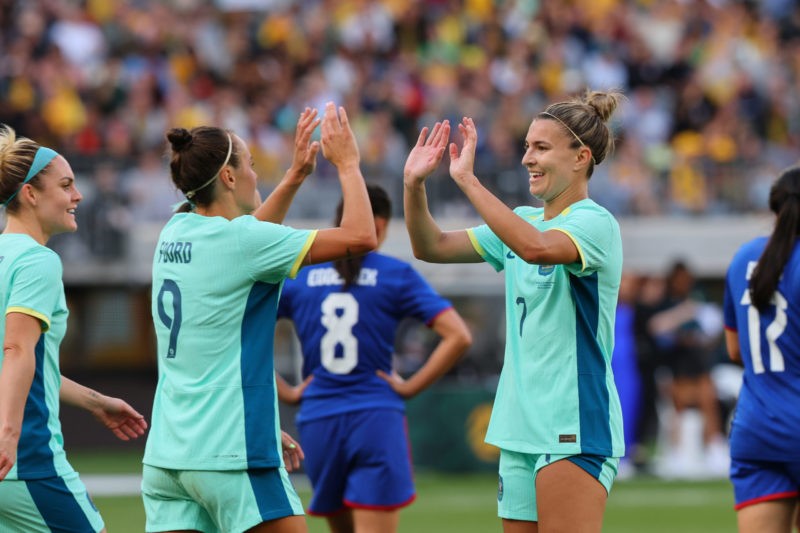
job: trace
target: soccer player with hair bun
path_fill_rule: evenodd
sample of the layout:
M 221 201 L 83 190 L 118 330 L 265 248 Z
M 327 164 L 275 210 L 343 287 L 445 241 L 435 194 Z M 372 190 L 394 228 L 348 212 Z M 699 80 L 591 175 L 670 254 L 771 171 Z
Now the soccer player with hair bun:
M 303 453 L 291 437 L 280 430 L 274 372 L 273 345 L 277 305 L 284 280 L 296 275 L 301 266 L 369 252 L 377 243 L 364 181 L 360 171 L 358 149 L 344 109 L 328 102 L 321 122 L 313 109 L 305 109 L 298 121 L 292 166 L 267 200 L 261 203 L 252 157 L 244 140 L 233 132 L 218 127 L 174 128 L 166 132 L 171 148 L 170 169 L 173 182 L 188 200 L 161 230 L 153 261 L 152 312 L 156 335 L 159 376 L 153 407 L 152 426 L 145 449 L 142 485 L 147 531 L 306 532 L 302 505 L 288 478 L 287 470 L 298 466 Z M 345 202 L 342 226 L 318 230 L 299 230 L 280 224 L 298 187 L 313 169 L 318 149 L 337 168 Z M 313 131 L 321 123 L 321 142 L 309 142 Z
M 522 163 L 527 171 L 530 193 L 545 204 L 540 208 L 526 206 L 510 209 L 481 184 L 473 170 L 478 137 L 474 121 L 466 116 L 458 125 L 464 146 L 449 143 L 450 175 L 486 224 L 456 231 L 442 231 L 428 209 L 424 180 L 438 167 L 449 142 L 450 122 L 436 123 L 431 131 L 423 128 L 404 168 L 405 218 L 415 256 L 429 262 L 488 262 L 495 270 L 505 270 L 506 298 L 506 351 L 486 440 L 500 449 L 498 511 L 506 533 L 547 531 L 600 532 L 607 498 L 624 452 L 621 408 L 611 368 L 616 301 L 622 272 L 622 249 L 619 225 L 610 213 L 588 197 L 588 182 L 596 166 L 602 163 L 613 148 L 613 137 L 607 123 L 622 97 L 620 93 L 588 92 L 582 97 L 549 105 L 534 117 L 527 132 Z

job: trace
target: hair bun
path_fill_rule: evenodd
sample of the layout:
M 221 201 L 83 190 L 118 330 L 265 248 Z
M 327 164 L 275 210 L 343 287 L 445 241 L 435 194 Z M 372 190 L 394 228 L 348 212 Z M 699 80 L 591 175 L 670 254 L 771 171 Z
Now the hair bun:
M 166 136 L 172 147 L 173 151 L 180 152 L 187 149 L 191 146 L 193 139 L 192 134 L 184 128 L 172 128 L 167 132 Z

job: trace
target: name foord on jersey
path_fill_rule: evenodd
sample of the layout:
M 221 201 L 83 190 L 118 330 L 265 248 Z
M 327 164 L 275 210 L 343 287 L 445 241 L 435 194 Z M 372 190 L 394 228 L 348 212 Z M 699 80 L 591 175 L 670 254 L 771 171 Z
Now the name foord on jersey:
M 307 286 L 312 287 L 342 285 L 345 283 L 336 269 L 331 267 L 312 269 L 309 273 L 307 279 Z M 377 286 L 378 270 L 369 268 L 361 268 L 356 284 L 362 286 Z
M 159 255 L 158 262 L 165 263 L 190 263 L 192 259 L 192 242 L 188 241 L 184 242 L 180 241 L 162 241 L 159 251 Z

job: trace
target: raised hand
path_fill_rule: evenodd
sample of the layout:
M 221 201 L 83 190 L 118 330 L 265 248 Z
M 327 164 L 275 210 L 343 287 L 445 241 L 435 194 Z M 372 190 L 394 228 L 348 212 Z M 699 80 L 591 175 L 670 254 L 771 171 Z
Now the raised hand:
M 459 185 L 465 184 L 470 178 L 474 177 L 474 162 L 477 143 L 477 131 L 474 122 L 471 118 L 464 117 L 458 127 L 462 137 L 463 143 L 460 154 L 457 146 L 454 142 L 449 145 L 450 161 L 450 174 L 454 181 Z
M 411 184 L 423 181 L 437 168 L 441 161 L 449 140 L 450 125 L 448 120 L 436 123 L 428 136 L 428 128 L 424 127 L 421 131 L 416 144 L 408 155 L 404 169 L 404 182 Z
M 332 102 L 327 102 L 321 125 L 321 144 L 323 156 L 338 168 L 342 166 L 353 165 L 358 165 L 360 158 L 358 147 L 353 133 L 350 127 L 348 118 L 345 109 L 341 106 L 337 109 Z
M 312 173 L 316 166 L 316 156 L 320 149 L 320 143 L 316 141 L 311 142 L 311 137 L 316 127 L 320 124 L 321 120 L 317 116 L 317 110 L 306 107 L 299 117 L 295 134 L 293 160 L 289 172 L 299 178 L 303 179 Z
M 93 410 L 92 413 L 98 421 L 99 421 L 109 429 L 120 439 L 126 441 L 136 438 L 144 434 L 147 427 L 147 423 L 142 415 L 121 399 L 104 396 L 99 408 Z

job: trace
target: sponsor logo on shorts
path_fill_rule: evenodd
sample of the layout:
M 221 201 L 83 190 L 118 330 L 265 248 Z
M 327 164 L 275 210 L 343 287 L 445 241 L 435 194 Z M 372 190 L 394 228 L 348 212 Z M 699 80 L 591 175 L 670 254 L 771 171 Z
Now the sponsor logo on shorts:
M 502 501 L 503 497 L 503 480 L 502 476 L 499 476 L 498 495 L 498 501 Z
M 575 443 L 577 442 L 577 438 L 576 434 L 562 434 L 560 435 L 559 436 L 559 443 Z

